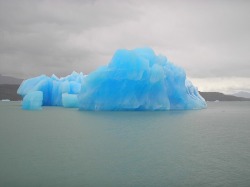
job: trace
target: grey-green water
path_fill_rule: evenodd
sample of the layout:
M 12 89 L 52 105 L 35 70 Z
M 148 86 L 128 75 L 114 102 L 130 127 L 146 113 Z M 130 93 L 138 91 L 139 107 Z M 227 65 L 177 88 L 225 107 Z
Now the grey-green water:
M 172 186 L 188 186 L 192 187 L 209 186 L 250 186 L 250 102 L 228 102 L 208 103 L 208 109 L 204 110 L 190 111 L 144 112 L 88 112 L 52 107 L 47 107 L 40 111 L 21 111 L 19 102 L 0 102 L 0 186 L 7 187 L 11 186 L 36 187 L 69 187 L 82 186 L 101 187 L 106 186 L 110 187 L 141 186 L 157 187 Z

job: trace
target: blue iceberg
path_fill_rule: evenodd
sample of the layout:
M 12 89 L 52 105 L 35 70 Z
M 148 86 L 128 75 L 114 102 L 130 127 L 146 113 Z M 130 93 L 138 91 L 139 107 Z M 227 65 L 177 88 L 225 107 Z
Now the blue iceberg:
M 80 110 L 175 110 L 198 109 L 206 108 L 206 102 L 199 94 L 197 89 L 186 77 L 185 71 L 181 68 L 173 64 L 164 56 L 155 54 L 151 48 L 139 48 L 132 50 L 124 50 L 126 49 L 117 50 L 109 64 L 101 67 L 88 75 L 79 74 L 75 72 L 68 76 L 59 79 L 54 74 L 50 77 L 43 75 L 29 79 L 23 82 L 18 90 L 18 94 L 22 95 L 25 98 L 27 94 L 36 91 L 41 91 L 43 94 L 42 106 L 48 106 L 79 107 Z
M 42 108 L 43 96 L 43 92 L 39 91 L 32 91 L 34 92 L 30 92 L 23 98 L 22 105 L 22 109 L 27 110 L 41 110 Z
M 78 95 L 76 94 L 71 94 L 66 93 L 62 94 L 62 103 L 63 107 L 72 108 L 77 108 L 78 106 Z
M 40 91 L 41 92 L 43 97 L 42 102 L 42 106 L 53 106 L 74 107 L 78 107 L 78 101 L 77 96 L 80 92 L 81 88 L 81 85 L 84 79 L 84 77 L 83 73 L 81 73 L 73 72 L 72 74 L 65 77 L 59 78 L 57 76 L 53 75 L 50 77 L 43 75 L 29 79 L 23 81 L 19 88 L 18 87 L 17 93 L 23 97 L 23 106 L 25 105 L 24 102 L 26 96 L 36 91 Z M 30 110 L 34 110 L 34 107 L 29 107 L 29 105 L 28 105 L 23 109 Z

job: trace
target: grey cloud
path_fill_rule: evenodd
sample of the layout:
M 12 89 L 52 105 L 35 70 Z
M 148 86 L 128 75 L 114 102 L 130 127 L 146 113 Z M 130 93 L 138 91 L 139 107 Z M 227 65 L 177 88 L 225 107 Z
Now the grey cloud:
M 250 58 L 249 54 L 250 32 L 250 15 L 249 11 L 250 1 L 204 1 L 123 1 L 5 1 L 1 0 L 0 5 L 0 74 L 19 76 L 24 78 L 41 74 L 52 74 L 65 75 L 75 70 L 87 73 L 102 65 L 107 64 L 116 49 L 121 48 L 133 48 L 143 46 L 150 46 L 158 53 L 166 55 L 171 61 L 185 69 L 190 77 L 198 78 L 215 77 L 250 77 Z
M 0 60 L 1 73 L 14 75 L 23 77 L 32 76 L 43 73 L 51 74 L 52 72 L 60 75 L 69 73 L 74 70 L 89 72 L 95 68 L 91 62 L 98 60 L 94 55 L 94 50 L 85 49 L 67 45 L 72 35 L 88 30 L 111 26 L 115 24 L 121 23 L 130 19 L 135 19 L 135 9 L 128 4 L 112 2 L 109 4 L 100 1 L 1 1 L 0 10 Z M 78 64 L 84 64 L 83 68 Z M 17 65 L 21 68 L 16 69 Z M 83 45 L 89 45 L 87 42 Z

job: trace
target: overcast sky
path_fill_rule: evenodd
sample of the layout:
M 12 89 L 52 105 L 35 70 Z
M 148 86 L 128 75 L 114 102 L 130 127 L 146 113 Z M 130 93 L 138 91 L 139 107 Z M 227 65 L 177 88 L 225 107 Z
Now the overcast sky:
M 233 92 L 239 90 L 250 90 L 250 1 L 230 0 L 209 0 L 155 1 L 131 0 L 113 1 L 105 0 L 101 1 L 95 0 L 67 0 L 63 1 L 51 0 L 34 0 L 30 1 L 14 0 L 0 0 L 0 74 L 24 78 L 35 76 L 42 74 L 63 76 L 70 74 L 73 70 L 87 74 L 101 65 L 107 64 L 116 50 L 120 48 L 132 49 L 138 47 L 148 46 L 153 48 L 156 53 L 165 55 L 170 61 L 186 70 L 187 75 L 201 91 L 212 91 Z

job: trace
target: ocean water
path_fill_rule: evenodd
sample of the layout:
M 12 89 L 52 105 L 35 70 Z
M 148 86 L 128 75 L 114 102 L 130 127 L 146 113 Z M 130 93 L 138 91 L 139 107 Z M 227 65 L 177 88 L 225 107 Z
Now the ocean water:
M 41 111 L 22 111 L 19 102 L 0 102 L 0 186 L 32 187 L 36 186 L 43 187 L 120 187 L 149 187 L 182 186 L 199 187 L 203 186 L 250 187 L 250 102 L 210 102 L 206 110 L 180 111 L 140 112 L 95 112 L 79 111 L 75 109 L 69 109 L 53 107 L 46 107 Z

